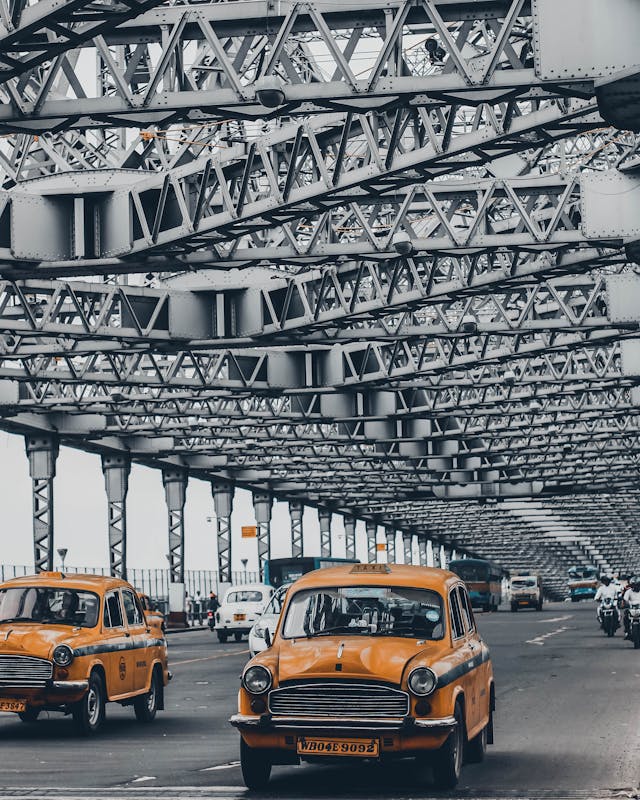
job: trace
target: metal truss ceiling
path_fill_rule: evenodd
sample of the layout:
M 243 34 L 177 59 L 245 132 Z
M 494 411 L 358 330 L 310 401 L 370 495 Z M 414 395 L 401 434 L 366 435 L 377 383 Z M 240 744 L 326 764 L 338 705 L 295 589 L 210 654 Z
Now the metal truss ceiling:
M 302 548 L 301 503 L 319 506 L 326 534 L 331 510 L 498 560 L 508 569 L 539 569 L 557 594 L 567 565 L 594 562 L 604 569 L 633 568 L 638 555 L 640 324 L 640 138 L 640 56 L 635 39 L 640 12 L 624 1 L 570 0 L 411 0 L 324 2 L 188 2 L 0 2 L 0 426 L 33 437 L 29 451 L 40 504 L 50 513 L 52 470 L 37 453 L 53 453 L 59 442 L 101 454 L 109 500 L 112 567 L 126 569 L 126 484 L 130 459 L 162 468 L 169 507 L 174 575 L 179 578 L 186 476 L 212 480 L 225 559 L 229 559 L 232 486 L 253 488 L 265 556 L 272 496 L 289 500 L 296 520 L 293 548 Z

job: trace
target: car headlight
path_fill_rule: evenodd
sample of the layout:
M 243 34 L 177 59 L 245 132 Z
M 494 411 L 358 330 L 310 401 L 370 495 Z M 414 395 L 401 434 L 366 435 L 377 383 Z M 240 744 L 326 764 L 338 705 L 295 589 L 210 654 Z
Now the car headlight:
M 264 626 L 259 623 L 257 623 L 253 629 L 253 633 L 257 638 L 264 639 Z
M 68 645 L 58 645 L 53 652 L 53 660 L 56 665 L 62 667 L 66 667 L 70 665 L 74 658 L 74 652 Z
M 266 692 L 271 688 L 272 682 L 272 676 L 269 670 L 262 666 L 256 665 L 248 668 L 243 674 L 242 679 L 242 683 L 245 689 L 252 694 L 262 694 Z
M 418 667 L 411 672 L 408 679 L 408 686 L 412 693 L 419 696 L 425 696 L 429 695 L 435 690 L 437 682 L 437 677 L 431 669 L 424 667 Z

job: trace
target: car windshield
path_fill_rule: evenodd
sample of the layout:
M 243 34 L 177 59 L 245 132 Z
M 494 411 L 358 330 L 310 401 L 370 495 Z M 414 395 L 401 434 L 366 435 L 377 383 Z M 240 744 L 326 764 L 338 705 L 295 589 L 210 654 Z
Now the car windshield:
M 244 590 L 240 591 L 234 591 L 229 593 L 226 598 L 226 603 L 258 602 L 262 602 L 263 596 L 260 591 L 252 590 Z
M 444 634 L 442 598 L 434 591 L 407 587 L 350 586 L 346 587 L 325 587 L 300 591 L 295 594 L 288 606 L 282 634 L 284 638 L 312 637 L 332 634 L 365 635 L 381 635 L 425 639 L 441 639 Z
M 511 584 L 513 588 L 534 587 L 538 584 L 535 578 L 528 578 L 526 579 L 516 579 L 512 580 Z
M 286 593 L 286 589 L 283 590 L 279 589 L 273 596 L 265 608 L 264 615 L 279 615 L 282 609 Z
M 20 586 L 0 589 L 0 623 L 13 622 L 26 622 L 69 625 L 76 627 L 94 627 L 98 622 L 99 598 L 95 593 L 71 588 L 56 588 L 37 586 Z
M 483 582 L 488 580 L 488 569 L 485 565 L 467 564 L 469 565 L 458 564 L 451 567 L 452 571 L 456 573 L 462 579 L 467 582 Z

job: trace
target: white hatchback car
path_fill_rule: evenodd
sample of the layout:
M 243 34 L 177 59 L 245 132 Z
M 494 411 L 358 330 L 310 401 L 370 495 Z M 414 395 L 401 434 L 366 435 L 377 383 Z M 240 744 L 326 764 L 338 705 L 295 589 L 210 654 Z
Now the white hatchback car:
M 251 657 L 264 650 L 268 647 L 264 631 L 268 630 L 270 639 L 273 642 L 274 635 L 279 619 L 287 589 L 288 589 L 290 584 L 279 587 L 272 596 L 263 613 L 250 630 L 248 639 Z
M 236 641 L 241 641 L 243 635 L 248 634 L 253 625 L 263 612 L 275 589 L 265 584 L 241 584 L 230 587 L 227 591 L 222 603 L 215 615 L 215 630 L 221 643 L 226 642 L 229 636 L 233 635 Z

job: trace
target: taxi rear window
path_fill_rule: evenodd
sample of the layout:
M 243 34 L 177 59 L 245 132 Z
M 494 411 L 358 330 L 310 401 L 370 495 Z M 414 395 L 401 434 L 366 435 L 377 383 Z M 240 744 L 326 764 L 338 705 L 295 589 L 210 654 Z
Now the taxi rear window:
M 442 638 L 444 634 L 443 605 L 441 596 L 436 591 L 406 587 L 396 587 L 359 585 L 343 587 L 323 587 L 300 591 L 295 594 L 288 606 L 282 634 L 284 638 L 312 637 L 335 634 L 385 636 L 434 640 Z
M 75 627 L 94 627 L 98 622 L 99 598 L 95 593 L 78 589 L 63 587 L 21 586 L 0 589 L 0 623 L 15 622 L 68 625 Z

